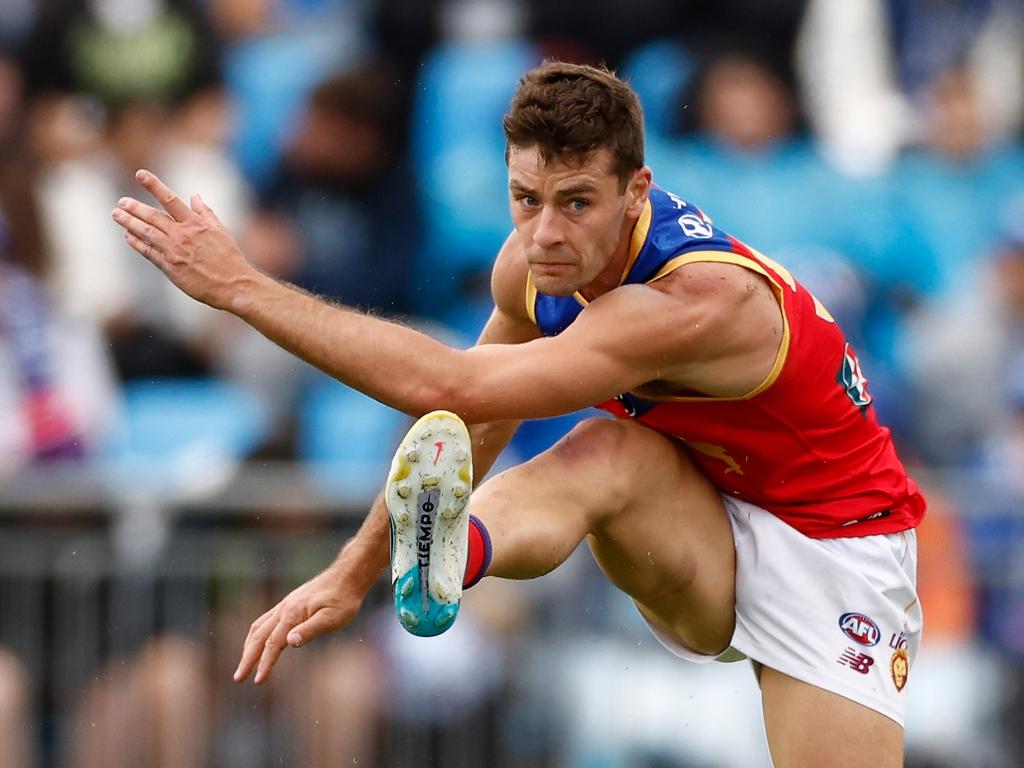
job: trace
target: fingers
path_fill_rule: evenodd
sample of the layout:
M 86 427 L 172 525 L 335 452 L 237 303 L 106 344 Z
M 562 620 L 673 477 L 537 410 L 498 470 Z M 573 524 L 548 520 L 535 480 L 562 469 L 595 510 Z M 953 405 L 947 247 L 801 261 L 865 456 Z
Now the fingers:
M 237 682 L 241 682 L 246 679 L 261 656 L 266 638 L 277 623 L 277 608 L 269 611 L 253 622 L 243 645 L 243 652 L 233 678 Z
M 294 648 L 302 647 L 315 638 L 337 627 L 337 622 L 328 610 L 321 609 L 308 619 L 294 627 L 287 635 L 287 643 Z
M 162 263 L 159 258 L 160 254 L 154 247 L 137 237 L 131 233 L 126 231 L 124 237 L 126 242 L 135 250 L 159 268 L 163 269 Z
M 175 222 L 165 213 L 130 197 L 123 197 L 118 202 L 118 209 L 124 210 L 132 216 L 145 222 L 165 234 L 169 234 Z
M 167 234 L 155 226 L 127 212 L 122 206 L 114 209 L 112 216 L 115 221 L 124 228 L 127 234 L 133 236 L 135 240 L 140 242 L 147 246 L 151 246 L 162 251 L 167 241 Z M 152 261 L 149 251 L 140 250 L 135 244 L 131 246 Z
M 292 624 L 283 619 L 276 623 L 263 645 L 263 651 L 258 664 L 254 678 L 254 683 L 258 685 L 265 681 L 274 665 L 287 646 L 286 639 Z
M 192 196 L 190 201 L 192 210 L 201 216 L 219 224 L 221 222 L 213 210 L 201 198 L 198 194 Z
M 141 170 L 136 172 L 136 180 L 158 201 L 174 220 L 181 222 L 187 220 L 193 213 L 182 199 L 178 196 L 157 177 L 149 171 Z
M 248 677 L 254 666 L 257 668 L 253 683 L 259 684 L 266 680 L 278 658 L 288 645 L 299 647 L 328 629 L 329 622 L 309 620 L 301 623 L 286 611 L 280 611 L 276 608 L 255 621 L 251 627 L 243 648 L 243 653 L 233 678 L 236 682 L 242 682 Z

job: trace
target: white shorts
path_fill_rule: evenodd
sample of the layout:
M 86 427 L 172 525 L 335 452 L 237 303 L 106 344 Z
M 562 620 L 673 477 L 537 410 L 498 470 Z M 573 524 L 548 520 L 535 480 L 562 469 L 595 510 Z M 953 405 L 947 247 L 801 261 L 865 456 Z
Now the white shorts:
M 733 661 L 746 658 L 864 705 L 902 724 L 910 661 L 916 657 L 922 629 L 922 613 L 916 590 L 916 535 L 914 531 L 854 538 L 816 539 L 807 537 L 761 507 L 723 496 L 734 534 L 736 553 L 736 628 L 728 650 L 716 658 L 696 653 L 651 625 L 650 629 L 661 644 L 673 653 L 689 661 Z

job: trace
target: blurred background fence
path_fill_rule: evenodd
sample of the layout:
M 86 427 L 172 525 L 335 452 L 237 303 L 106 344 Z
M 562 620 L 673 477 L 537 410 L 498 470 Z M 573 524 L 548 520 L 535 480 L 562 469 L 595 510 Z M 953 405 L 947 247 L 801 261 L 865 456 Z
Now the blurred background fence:
M 480 585 L 468 594 L 464 621 L 440 640 L 409 644 L 377 592 L 353 628 L 286 657 L 267 688 L 235 687 L 229 680 L 250 621 L 327 563 L 361 519 L 407 419 L 299 364 L 236 321 L 184 299 L 124 245 L 108 215 L 121 195 L 139 193 L 131 172 L 149 166 L 183 194 L 201 193 L 261 269 L 319 294 L 412 324 L 455 345 L 470 345 L 489 310 L 488 267 L 509 229 L 500 119 L 520 73 L 547 56 L 609 64 L 631 81 L 646 107 L 648 157 L 657 183 L 699 205 L 723 228 L 786 265 L 825 303 L 856 346 L 879 412 L 931 503 L 921 534 L 920 577 L 927 633 L 907 689 L 909 764 L 919 766 L 1019 766 L 1024 759 L 1024 288 L 1024 8 L 1019 0 L 608 0 L 579 4 L 508 0 L 0 0 L 0 766 L 473 765 L 604 767 L 766 765 L 756 688 L 748 665 L 682 665 L 654 644 L 625 600 L 606 586 L 585 553 L 538 583 Z M 529 459 L 586 414 L 525 425 L 502 461 Z

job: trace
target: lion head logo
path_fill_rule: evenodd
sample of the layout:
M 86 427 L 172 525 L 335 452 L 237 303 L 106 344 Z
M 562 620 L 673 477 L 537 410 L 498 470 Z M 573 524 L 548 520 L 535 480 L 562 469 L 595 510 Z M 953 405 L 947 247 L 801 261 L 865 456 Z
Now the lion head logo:
M 890 669 L 892 678 L 897 691 L 902 691 L 906 684 L 909 672 L 909 659 L 907 651 L 904 647 L 895 651 L 892 655 L 890 663 Z

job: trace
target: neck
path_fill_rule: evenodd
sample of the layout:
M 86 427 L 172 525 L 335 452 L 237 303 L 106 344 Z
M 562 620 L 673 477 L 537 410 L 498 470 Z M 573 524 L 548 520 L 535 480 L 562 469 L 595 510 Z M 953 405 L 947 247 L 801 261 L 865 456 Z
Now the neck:
M 602 272 L 589 284 L 578 291 L 587 301 L 591 301 L 617 287 L 621 284 L 624 270 L 629 259 L 633 233 L 639 219 L 630 220 L 626 219 L 614 256 Z

